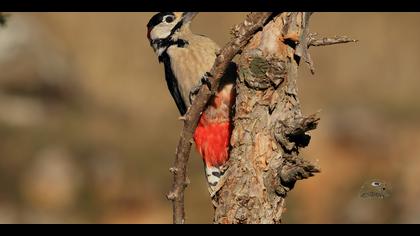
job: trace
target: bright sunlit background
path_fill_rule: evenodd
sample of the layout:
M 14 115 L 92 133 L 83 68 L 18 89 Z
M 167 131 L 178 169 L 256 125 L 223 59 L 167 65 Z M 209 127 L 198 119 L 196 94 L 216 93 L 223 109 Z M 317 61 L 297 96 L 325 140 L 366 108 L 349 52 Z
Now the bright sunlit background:
M 146 38 L 146 25 L 153 13 L 12 13 L 5 28 L 0 28 L 0 223 L 172 223 L 172 205 L 164 198 L 171 185 L 172 176 L 168 170 L 172 163 L 181 127 L 176 107 L 166 87 L 164 72 Z M 305 64 L 300 69 L 299 92 L 304 113 L 309 114 L 321 110 L 320 127 L 312 133 L 312 142 L 303 154 L 306 158 L 319 163 L 322 173 L 308 180 L 300 181 L 287 198 L 287 211 L 284 216 L 284 223 L 420 223 L 420 99 L 420 29 L 418 25 L 420 13 L 317 13 L 312 16 L 310 30 L 322 36 L 346 35 L 359 40 L 358 44 L 349 44 L 310 49 L 316 68 L 315 76 L 310 75 Z M 195 152 L 189 164 L 189 175 L 191 182 L 186 194 L 187 223 L 211 223 L 213 210 L 208 194 L 200 158 Z M 199 13 L 192 26 L 194 32 L 209 36 L 222 46 L 228 41 L 230 28 L 244 19 L 245 13 Z M 358 195 L 361 185 L 371 179 L 381 179 L 392 186 L 391 197 L 380 200 L 361 199 Z

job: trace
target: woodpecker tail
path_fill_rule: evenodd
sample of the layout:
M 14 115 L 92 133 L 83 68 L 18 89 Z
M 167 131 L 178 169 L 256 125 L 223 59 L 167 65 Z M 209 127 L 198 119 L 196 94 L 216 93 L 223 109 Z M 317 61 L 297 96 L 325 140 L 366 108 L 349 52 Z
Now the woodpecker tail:
M 222 175 L 222 173 L 219 167 L 209 166 L 205 166 L 205 172 L 209 187 L 212 191 L 216 190 L 214 188 L 216 187 Z

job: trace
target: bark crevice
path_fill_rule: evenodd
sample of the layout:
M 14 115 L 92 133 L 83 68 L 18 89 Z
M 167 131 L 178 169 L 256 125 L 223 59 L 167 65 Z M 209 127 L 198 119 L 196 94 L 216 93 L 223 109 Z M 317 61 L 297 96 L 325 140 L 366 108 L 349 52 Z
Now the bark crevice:
M 318 113 L 307 116 L 302 115 L 297 88 L 298 67 L 302 59 L 309 67 L 312 73 L 316 72 L 308 50 L 309 46 L 331 45 L 336 43 L 351 42 L 355 41 L 348 38 L 323 39 L 319 40 L 313 38 L 314 35 L 309 33 L 309 20 L 312 13 L 308 12 L 296 12 L 290 13 L 284 12 L 278 15 L 253 37 L 238 59 L 238 72 L 239 76 L 236 86 L 237 95 L 235 108 L 234 125 L 231 141 L 230 159 L 227 164 L 228 168 L 225 174 L 222 178 L 223 184 L 213 198 L 216 205 L 214 223 L 281 223 L 281 219 L 287 194 L 295 185 L 296 181 L 308 178 L 319 172 L 320 168 L 300 155 L 300 149 L 308 146 L 311 138 L 309 131 L 316 129 L 320 119 Z

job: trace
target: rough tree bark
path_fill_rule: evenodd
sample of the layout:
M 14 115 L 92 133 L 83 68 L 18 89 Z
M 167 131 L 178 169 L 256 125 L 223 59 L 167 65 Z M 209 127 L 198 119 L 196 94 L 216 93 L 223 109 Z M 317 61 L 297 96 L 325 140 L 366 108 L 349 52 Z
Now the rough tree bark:
M 221 78 L 231 61 L 249 41 L 256 31 L 260 30 L 273 14 L 267 12 L 261 13 L 250 13 L 247 17 L 241 24 L 236 27 L 237 31 L 234 39 L 228 42 L 226 46 L 222 48 L 210 72 L 211 87 L 212 91 L 206 86 L 202 86 L 192 104 L 185 115 L 180 119 L 184 121 L 184 126 L 182 131 L 180 137 L 176 151 L 175 156 L 174 166 L 170 168 L 174 178 L 172 188 L 166 197 L 173 202 L 173 222 L 177 224 L 181 224 L 185 222 L 184 198 L 184 191 L 188 184 L 186 172 L 187 170 L 187 165 L 193 140 L 193 133 L 197 126 L 201 114 L 212 95 L 216 92 Z
M 212 95 L 217 89 L 221 78 L 228 65 L 237 54 L 243 52 L 239 61 L 239 77 L 237 84 L 236 114 L 234 120 L 235 129 L 232 134 L 230 160 L 224 167 L 226 172 L 217 186 L 218 190 L 212 197 L 216 208 L 214 222 L 219 223 L 280 223 L 286 193 L 291 190 L 297 180 L 309 177 L 320 170 L 299 156 L 299 149 L 308 145 L 310 137 L 306 132 L 315 128 L 319 119 L 316 115 L 304 117 L 300 110 L 296 86 L 297 68 L 301 59 L 306 62 L 314 74 L 314 66 L 307 50 L 310 46 L 321 46 L 355 41 L 345 37 L 326 38 L 319 40 L 308 33 L 308 24 L 311 13 L 280 13 L 263 12 L 249 14 L 243 22 L 233 28 L 233 39 L 222 48 L 210 72 L 211 90 L 206 86 L 202 86 L 186 115 L 180 118 L 184 123 L 176 151 L 174 166 L 170 169 L 174 179 L 172 189 L 166 197 L 173 202 L 173 222 L 178 223 L 185 223 L 184 192 L 188 182 L 186 173 L 194 132 L 201 114 Z M 242 50 L 247 45 L 246 49 Z
M 311 13 L 300 12 L 292 13 L 283 12 L 277 16 L 252 38 L 238 60 L 238 69 L 239 77 L 236 87 L 237 91 L 236 106 L 234 118 L 234 128 L 231 140 L 230 160 L 226 165 L 226 171 L 222 179 L 220 188 L 213 198 L 216 207 L 214 219 L 214 223 L 281 223 L 281 219 L 284 208 L 286 195 L 294 186 L 296 181 L 307 178 L 320 171 L 318 167 L 312 164 L 299 155 L 299 150 L 309 144 L 310 138 L 308 131 L 315 129 L 319 120 L 317 114 L 304 116 L 301 111 L 297 91 L 298 67 L 301 61 L 306 62 L 314 74 L 313 63 L 307 51 L 310 45 L 317 46 L 355 41 L 344 37 L 328 38 L 316 41 L 308 32 L 308 24 Z

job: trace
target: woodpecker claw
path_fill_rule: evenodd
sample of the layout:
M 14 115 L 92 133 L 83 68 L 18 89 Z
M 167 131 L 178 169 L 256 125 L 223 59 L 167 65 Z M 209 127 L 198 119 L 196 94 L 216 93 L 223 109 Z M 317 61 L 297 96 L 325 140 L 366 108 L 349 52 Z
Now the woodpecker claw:
M 210 91 L 212 90 L 211 87 L 211 82 L 209 78 L 214 76 L 209 72 L 206 72 L 200 80 L 199 84 L 193 87 L 190 92 L 189 97 L 190 102 L 191 104 L 194 99 L 194 96 L 197 95 L 203 85 L 206 85 Z M 214 95 L 213 93 L 212 95 Z
M 201 83 L 198 85 L 193 87 L 190 92 L 189 97 L 190 102 L 192 105 L 192 101 L 194 100 L 194 98 L 198 93 L 201 88 L 202 84 Z
M 203 84 L 207 85 L 207 86 L 210 91 L 212 90 L 211 87 L 211 82 L 209 78 L 212 77 L 213 77 L 211 73 L 210 72 L 206 72 L 204 76 L 201 78 L 201 82 L 202 86 Z

